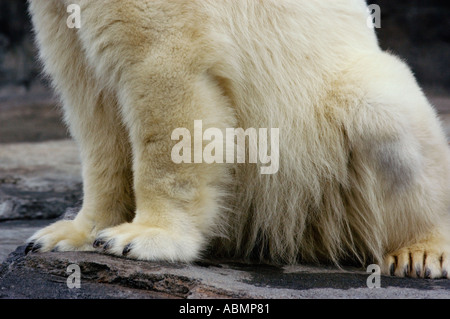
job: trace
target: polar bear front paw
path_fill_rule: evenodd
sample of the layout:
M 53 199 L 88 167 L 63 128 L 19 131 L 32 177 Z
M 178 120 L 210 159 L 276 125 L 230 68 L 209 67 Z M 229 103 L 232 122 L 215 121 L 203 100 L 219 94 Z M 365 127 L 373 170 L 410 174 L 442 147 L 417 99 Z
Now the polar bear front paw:
M 160 228 L 149 225 L 134 223 L 127 223 L 121 225 L 103 230 L 98 236 L 93 245 L 96 249 L 101 250 L 106 253 L 141 260 L 155 261 L 156 260 L 189 262 L 197 258 L 201 248 L 202 238 L 201 233 L 191 230 L 184 232 L 179 230 Z
M 54 223 L 36 232 L 27 242 L 25 253 L 34 252 L 63 251 L 90 251 L 94 250 L 92 246 L 93 235 L 91 235 L 91 230 L 87 225 L 83 225 L 73 220 L 63 220 Z

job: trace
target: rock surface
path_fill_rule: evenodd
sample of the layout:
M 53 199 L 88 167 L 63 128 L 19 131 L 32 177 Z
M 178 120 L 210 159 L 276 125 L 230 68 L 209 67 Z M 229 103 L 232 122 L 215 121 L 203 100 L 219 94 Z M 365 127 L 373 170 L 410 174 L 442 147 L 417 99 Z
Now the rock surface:
M 14 220 L 10 221 L 0 222 L 0 263 L 6 260 L 9 254 L 14 251 L 17 247 L 26 243 L 27 239 L 31 237 L 35 232 L 53 222 L 53 220 Z
M 78 203 L 81 198 L 81 182 L 79 156 L 75 144 L 69 140 L 38 143 L 0 144 L 0 221 L 23 219 L 46 219 L 58 217 L 69 207 Z
M 185 298 L 189 299 L 230 298 L 288 299 L 293 298 L 354 298 L 358 299 L 375 298 L 450 298 L 450 280 L 424 280 L 381 277 L 381 288 L 368 288 L 367 281 L 369 274 L 357 269 L 340 270 L 333 268 L 309 266 L 298 266 L 278 267 L 266 265 L 255 265 L 226 261 L 216 261 L 206 260 L 192 264 L 176 264 L 135 261 L 92 252 L 44 253 L 33 253 L 25 256 L 23 246 L 12 253 L 0 271 L 0 298 L 90 298 L 119 298 L 123 299 L 160 298 Z M 69 288 L 67 284 L 69 276 L 73 276 L 74 272 L 67 272 L 69 265 L 78 265 L 81 273 L 80 288 Z

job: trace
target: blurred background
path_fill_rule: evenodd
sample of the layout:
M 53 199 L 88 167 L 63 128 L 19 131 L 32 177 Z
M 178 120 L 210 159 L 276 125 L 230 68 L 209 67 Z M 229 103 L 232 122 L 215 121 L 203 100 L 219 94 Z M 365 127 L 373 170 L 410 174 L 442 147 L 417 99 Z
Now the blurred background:
M 8 253 L 37 229 L 62 213 L 69 207 L 77 206 L 81 196 L 81 181 L 76 147 L 68 138 L 67 131 L 61 120 L 61 115 L 48 85 L 40 76 L 40 67 L 36 60 L 37 52 L 33 42 L 30 20 L 28 16 L 26 0 L 0 0 L 0 263 Z M 450 2 L 434 0 L 368 0 L 369 4 L 378 4 L 381 9 L 381 28 L 376 30 L 382 47 L 400 56 L 409 64 L 428 97 L 437 109 L 450 137 Z

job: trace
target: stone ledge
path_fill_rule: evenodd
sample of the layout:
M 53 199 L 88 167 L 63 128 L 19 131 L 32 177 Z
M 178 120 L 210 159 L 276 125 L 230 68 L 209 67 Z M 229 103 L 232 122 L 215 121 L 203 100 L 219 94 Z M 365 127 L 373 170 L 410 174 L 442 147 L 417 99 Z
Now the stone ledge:
M 364 299 L 403 298 L 444 298 L 450 298 L 450 280 L 405 279 L 381 276 L 381 288 L 369 289 L 366 284 L 369 274 L 359 269 L 348 268 L 343 270 L 332 267 L 300 265 L 280 267 L 265 265 L 247 264 L 234 261 L 204 260 L 193 264 L 137 261 L 91 252 L 60 252 L 24 254 L 25 247 L 21 246 L 11 254 L 0 270 L 0 298 L 93 299 L 118 298 L 123 299 L 166 298 L 205 299 L 209 298 L 220 299 L 229 298 L 240 299 L 244 298 L 271 299 L 325 298 L 330 299 L 341 298 Z M 79 265 L 81 272 L 81 289 L 68 289 L 67 279 L 71 273 L 67 273 L 67 267 L 72 264 Z

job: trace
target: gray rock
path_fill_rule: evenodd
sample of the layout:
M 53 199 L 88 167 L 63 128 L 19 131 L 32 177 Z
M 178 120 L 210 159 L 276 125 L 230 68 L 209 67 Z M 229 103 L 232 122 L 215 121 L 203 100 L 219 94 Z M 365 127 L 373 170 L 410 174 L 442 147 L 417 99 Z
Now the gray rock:
M 130 260 L 92 252 L 44 253 L 31 253 L 25 257 L 23 245 L 13 252 L 0 270 L 0 298 L 57 298 L 61 299 L 84 298 L 180 298 L 195 299 L 218 298 L 262 298 L 266 299 L 319 298 L 339 299 L 344 298 L 370 299 L 393 298 L 450 298 L 450 280 L 427 280 L 381 277 L 381 287 L 369 289 L 367 283 L 369 274 L 359 269 L 350 268 L 342 270 L 331 267 L 308 266 L 304 265 L 280 267 L 268 265 L 258 265 L 227 261 L 207 260 L 191 264 L 147 262 Z M 79 288 L 68 288 L 68 278 L 74 273 L 67 271 L 69 265 L 79 265 L 81 275 Z
M 68 140 L 29 144 L 24 143 L 16 144 L 0 144 L 0 221 L 22 219 L 47 219 L 61 216 L 68 208 L 80 203 L 82 191 L 82 183 L 80 173 L 80 167 L 78 151 L 73 141 Z
M 19 246 L 25 244 L 26 240 L 34 234 L 38 230 L 46 226 L 55 220 L 15 220 L 13 221 L 7 221 L 0 223 L 0 263 L 6 260 L 7 256 Z

